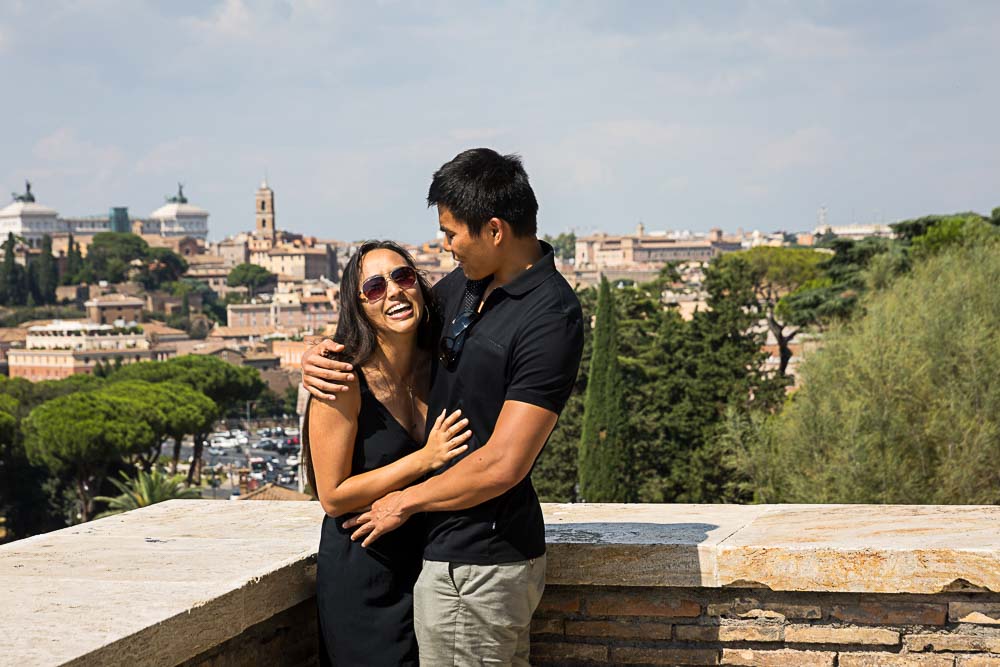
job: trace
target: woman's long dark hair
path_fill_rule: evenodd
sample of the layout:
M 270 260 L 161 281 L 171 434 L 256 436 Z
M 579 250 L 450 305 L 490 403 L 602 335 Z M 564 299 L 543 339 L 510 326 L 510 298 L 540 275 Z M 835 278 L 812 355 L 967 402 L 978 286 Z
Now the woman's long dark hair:
M 368 361 L 378 345 L 376 331 L 364 311 L 359 297 L 362 279 L 361 272 L 361 263 L 365 255 L 374 250 L 388 250 L 399 254 L 409 266 L 416 271 L 420 291 L 423 298 L 426 315 L 422 317 L 418 330 L 417 346 L 422 349 L 432 349 L 436 343 L 440 328 L 441 315 L 437 303 L 427 279 L 417 268 L 412 256 L 396 242 L 385 240 L 370 240 L 364 242 L 350 259 L 345 267 L 340 284 L 339 308 L 339 319 L 334 339 L 345 346 L 344 360 L 357 366 Z
M 442 315 L 437 301 L 425 276 L 417 267 L 410 253 L 398 244 L 388 240 L 368 240 L 361 245 L 345 266 L 340 283 L 339 302 L 339 317 L 334 339 L 345 346 L 345 351 L 336 358 L 353 364 L 356 368 L 367 362 L 376 350 L 378 343 L 376 331 L 362 308 L 360 300 L 361 263 L 365 255 L 371 251 L 383 249 L 398 253 L 409 266 L 416 271 L 419 289 L 424 301 L 424 313 L 421 317 L 417 335 L 417 344 L 419 348 L 433 351 L 441 330 Z M 302 431 L 302 455 L 307 477 L 313 496 L 318 498 L 308 436 L 308 406 Z

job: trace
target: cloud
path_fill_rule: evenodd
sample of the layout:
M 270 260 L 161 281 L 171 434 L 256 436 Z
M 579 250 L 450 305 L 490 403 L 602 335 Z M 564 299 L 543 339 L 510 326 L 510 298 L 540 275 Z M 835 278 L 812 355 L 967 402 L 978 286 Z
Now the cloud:
M 665 192 L 676 193 L 686 192 L 690 186 L 690 179 L 685 176 L 676 176 L 665 179 L 660 185 L 660 190 Z
M 832 133 L 827 128 L 813 127 L 796 130 L 787 136 L 772 142 L 762 149 L 759 156 L 759 161 L 764 167 L 774 170 L 782 170 L 795 167 L 805 167 L 814 166 L 828 160 L 837 148 L 837 143 Z
M 208 19 L 193 19 L 194 26 L 201 31 L 214 36 L 244 38 L 251 37 L 255 30 L 252 14 L 242 0 L 224 0 Z
M 449 134 L 451 138 L 457 141 L 469 143 L 484 142 L 488 142 L 493 141 L 503 134 L 502 130 L 495 128 L 460 128 L 451 131 Z
M 195 140 L 189 137 L 180 137 L 156 145 L 146 154 L 136 162 L 135 169 L 138 174 L 158 174 L 171 173 L 175 174 L 190 167 L 202 150 Z
M 120 169 L 125 165 L 125 153 L 116 146 L 99 144 L 78 137 L 74 128 L 61 127 L 37 141 L 31 150 L 36 162 L 27 168 L 26 172 L 33 178 L 55 180 L 68 178 L 78 184 L 85 183 L 87 187 L 104 188 L 118 179 Z
M 125 154 L 117 147 L 108 145 L 104 146 L 80 139 L 76 136 L 76 132 L 72 128 L 62 127 L 39 140 L 33 147 L 33 155 L 41 161 L 57 167 L 61 166 L 68 169 L 100 167 L 102 165 L 116 165 L 122 162 Z
M 766 185 L 759 183 L 746 183 L 741 186 L 742 193 L 751 198 L 760 199 L 767 197 L 770 193 L 770 189 Z
M 762 49 L 781 59 L 808 59 L 849 58 L 862 55 L 865 49 L 863 45 L 857 41 L 853 34 L 844 30 L 803 21 L 793 21 L 776 25 L 774 28 L 757 33 L 753 39 Z

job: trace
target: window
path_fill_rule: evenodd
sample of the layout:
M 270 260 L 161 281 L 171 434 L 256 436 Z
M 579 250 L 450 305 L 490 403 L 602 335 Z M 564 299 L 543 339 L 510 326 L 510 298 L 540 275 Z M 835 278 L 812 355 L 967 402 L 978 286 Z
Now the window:
M 266 211 L 266 203 L 265 201 L 261 201 L 261 211 Z

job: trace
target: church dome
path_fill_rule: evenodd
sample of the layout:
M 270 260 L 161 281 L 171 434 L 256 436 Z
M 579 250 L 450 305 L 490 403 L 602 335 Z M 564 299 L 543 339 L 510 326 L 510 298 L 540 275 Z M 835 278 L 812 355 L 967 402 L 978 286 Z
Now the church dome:
M 50 218 L 58 215 L 55 210 L 34 202 L 15 201 L 0 210 L 0 217 L 43 217 Z
M 170 202 L 155 210 L 150 216 L 153 219 L 158 219 L 162 220 L 175 219 L 179 217 L 206 216 L 208 215 L 207 211 L 193 205 L 186 203 L 182 203 Z

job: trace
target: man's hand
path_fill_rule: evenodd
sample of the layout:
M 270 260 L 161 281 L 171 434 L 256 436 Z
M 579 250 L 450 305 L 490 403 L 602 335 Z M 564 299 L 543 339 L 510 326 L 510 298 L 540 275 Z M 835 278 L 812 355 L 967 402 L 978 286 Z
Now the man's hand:
M 350 537 L 354 542 L 363 537 L 362 547 L 366 547 L 381 536 L 402 526 L 410 516 L 403 507 L 403 496 L 406 490 L 392 492 L 372 504 L 370 510 L 344 522 L 344 528 L 359 527 Z
M 302 357 L 302 383 L 312 396 L 320 399 L 332 401 L 336 400 L 336 393 L 347 391 L 346 383 L 354 380 L 353 368 L 351 364 L 334 360 L 329 356 L 344 350 L 344 346 L 330 339 L 325 339 L 307 350 Z

